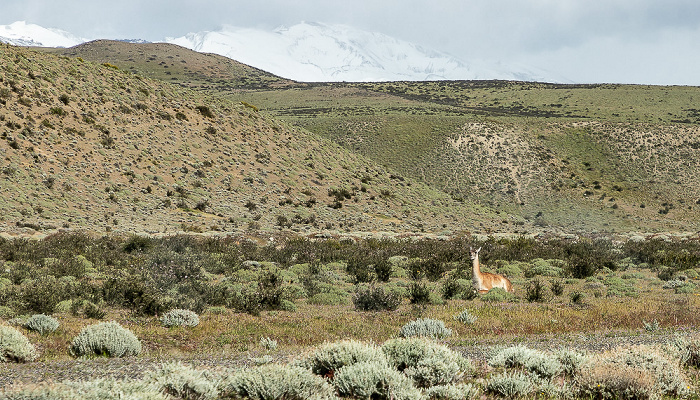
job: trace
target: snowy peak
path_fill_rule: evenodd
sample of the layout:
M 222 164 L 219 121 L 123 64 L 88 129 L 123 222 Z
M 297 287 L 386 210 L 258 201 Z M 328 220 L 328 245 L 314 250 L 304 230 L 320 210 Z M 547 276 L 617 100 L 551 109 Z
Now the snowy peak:
M 46 28 L 33 24 L 29 24 L 24 21 L 18 21 L 8 25 L 0 25 L 0 42 L 21 46 L 63 47 L 71 47 L 86 41 L 86 39 L 80 38 L 62 30 Z
M 303 22 L 289 27 L 280 27 L 272 31 L 248 28 L 226 27 L 220 30 L 190 33 L 179 38 L 167 38 L 165 42 L 176 44 L 199 52 L 218 54 L 285 78 L 305 82 L 322 82 L 345 81 L 356 82 L 379 81 L 474 80 L 511 80 L 561 82 L 561 79 L 552 79 L 552 74 L 532 68 L 478 60 L 462 61 L 448 54 L 427 49 L 412 43 L 400 40 L 381 33 L 365 31 L 350 26 Z M 19 20 L 9 25 L 0 25 L 0 41 L 21 46 L 70 47 L 89 41 L 61 30 L 45 28 Z M 124 40 L 138 43 L 145 42 L 138 40 Z
M 299 81 L 365 81 L 502 79 L 507 80 L 548 80 L 543 74 L 527 68 L 512 69 L 506 65 L 481 61 L 467 63 L 445 53 L 427 50 L 414 44 L 379 33 L 365 31 L 348 26 L 304 22 L 290 27 L 281 27 L 271 31 L 226 27 L 218 31 L 193 33 L 177 38 L 170 38 L 165 41 L 198 51 L 219 54 L 283 77 Z

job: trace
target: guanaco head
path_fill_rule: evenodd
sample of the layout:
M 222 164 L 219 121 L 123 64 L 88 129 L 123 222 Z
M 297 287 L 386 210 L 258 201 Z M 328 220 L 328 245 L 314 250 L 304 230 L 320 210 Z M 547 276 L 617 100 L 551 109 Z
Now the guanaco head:
M 470 256 L 472 260 L 474 260 L 478 258 L 478 255 L 481 249 L 481 247 L 475 250 L 474 249 L 470 247 Z

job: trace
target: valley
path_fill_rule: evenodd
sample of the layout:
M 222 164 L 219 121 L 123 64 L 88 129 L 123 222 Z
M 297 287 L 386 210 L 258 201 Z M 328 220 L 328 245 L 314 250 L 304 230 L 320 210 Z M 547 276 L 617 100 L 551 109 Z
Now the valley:
M 377 398 L 388 399 L 615 398 L 696 398 L 700 384 L 699 290 L 700 268 L 700 119 L 695 104 L 700 88 L 627 85 L 569 85 L 506 81 L 365 82 L 303 83 L 291 81 L 216 55 L 197 53 L 175 45 L 94 41 L 71 48 L 30 48 L 0 45 L 0 398 L 299 399 Z M 471 249 L 480 248 L 484 271 L 507 275 L 516 293 L 494 289 L 483 295 L 473 292 Z

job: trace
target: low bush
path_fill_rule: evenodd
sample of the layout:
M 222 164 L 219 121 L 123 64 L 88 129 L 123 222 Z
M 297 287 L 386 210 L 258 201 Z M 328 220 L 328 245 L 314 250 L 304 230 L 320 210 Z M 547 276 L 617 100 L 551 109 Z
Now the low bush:
M 514 398 L 526 396 L 533 392 L 535 386 L 529 377 L 521 371 L 508 371 L 490 377 L 486 384 L 486 391 L 495 394 L 508 398 Z
M 10 388 L 2 393 L 2 398 L 9 400 L 23 400 L 27 399 L 38 400 L 119 400 L 125 399 L 144 400 L 169 400 L 173 397 L 159 391 L 155 385 L 144 381 L 124 380 L 118 380 L 107 378 L 84 381 L 43 382 L 37 384 Z M 198 399 L 196 396 L 189 399 Z
M 426 282 L 422 280 L 418 280 L 411 283 L 409 287 L 409 300 L 411 304 L 431 304 L 431 290 L 429 286 Z
M 162 316 L 161 321 L 162 325 L 166 327 L 184 326 L 191 327 L 197 326 L 199 323 L 199 316 L 194 312 L 190 310 L 178 309 L 173 309 L 168 312 Z
M 534 373 L 543 378 L 551 378 L 560 374 L 565 370 L 562 365 L 555 357 L 536 350 L 520 345 L 506 348 L 499 351 L 489 359 L 488 364 L 493 367 L 499 367 L 521 369 Z
M 208 371 L 196 369 L 178 362 L 173 362 L 162 364 L 144 375 L 143 381 L 155 387 L 161 392 L 168 396 L 172 396 L 179 399 L 193 399 L 202 400 L 215 399 L 219 398 L 218 384 L 221 378 Z
M 507 302 L 513 300 L 514 296 L 510 293 L 501 288 L 493 288 L 484 294 L 480 297 L 482 301 L 489 302 Z
M 332 377 L 340 368 L 361 362 L 378 361 L 386 362 L 386 357 L 380 348 L 373 344 L 368 344 L 352 340 L 348 341 L 342 341 L 324 344 L 316 349 L 313 353 L 301 360 L 299 364 L 309 368 L 315 375 L 328 376 Z
M 670 343 L 670 349 L 676 354 L 682 365 L 696 368 L 700 368 L 700 338 L 696 337 L 687 337 L 676 336 Z
M 382 350 L 386 355 L 390 364 L 396 369 L 412 379 L 417 387 L 427 388 L 438 385 L 444 385 L 457 382 L 466 374 L 470 374 L 475 370 L 468 360 L 445 346 L 423 338 L 409 338 L 407 339 L 391 339 L 383 344 Z
M 356 310 L 363 311 L 392 311 L 397 309 L 401 302 L 401 298 L 393 292 L 385 291 L 381 286 L 368 285 L 370 286 L 359 286 L 352 298 L 352 300 Z
M 419 389 L 414 387 L 411 380 L 400 372 L 388 366 L 385 362 L 377 361 L 366 361 L 346 366 L 337 371 L 334 377 L 333 384 L 341 397 L 352 397 L 364 399 L 372 399 L 417 400 L 423 397 Z
M 38 356 L 35 348 L 23 334 L 18 330 L 12 327 L 4 325 L 0 325 L 0 362 L 27 362 L 35 360 Z
M 273 351 L 273 350 L 277 349 L 278 344 L 277 341 L 268 337 L 261 337 L 260 342 L 259 341 L 260 346 L 269 351 Z
M 293 400 L 336 400 L 335 390 L 324 378 L 314 375 L 304 368 L 297 366 L 273 364 L 267 364 L 256 367 L 239 369 L 229 376 L 225 377 L 220 385 L 221 397 L 226 398 L 258 400 L 278 399 Z
M 404 338 L 415 337 L 427 337 L 435 339 L 441 339 L 452 335 L 452 330 L 446 327 L 444 321 L 426 318 L 412 321 L 404 325 L 399 332 L 399 336 Z
M 688 392 L 689 386 L 677 360 L 672 359 L 660 349 L 653 347 L 640 345 L 628 347 L 620 347 L 591 358 L 582 366 L 581 371 L 575 378 L 583 396 L 623 398 L 658 398 L 663 396 L 684 397 Z
M 35 314 L 30 317 L 26 322 L 25 327 L 30 330 L 35 331 L 42 335 L 44 335 L 55 331 L 60 325 L 58 321 L 53 317 L 42 314 Z
M 141 343 L 132 332 L 113 321 L 109 322 L 103 322 L 83 328 L 79 335 L 74 338 L 69 349 L 70 354 L 76 357 L 94 355 L 101 356 L 116 357 L 135 356 L 141 353 L 142 347 Z
M 472 325 L 476 322 L 478 318 L 470 313 L 468 309 L 465 309 L 460 313 L 454 316 L 454 319 L 466 325 Z
M 425 390 L 425 394 L 429 400 L 467 400 L 479 398 L 479 388 L 471 384 L 450 384 L 448 385 L 440 385 L 431 387 Z
M 542 281 L 538 277 L 527 283 L 526 289 L 526 293 L 525 297 L 528 302 L 543 302 L 547 301 L 546 287 Z

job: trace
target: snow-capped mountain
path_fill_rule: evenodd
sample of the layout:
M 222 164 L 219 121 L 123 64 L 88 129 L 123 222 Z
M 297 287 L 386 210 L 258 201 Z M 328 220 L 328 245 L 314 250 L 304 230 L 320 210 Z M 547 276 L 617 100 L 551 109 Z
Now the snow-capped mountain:
M 227 27 L 220 30 L 192 33 L 176 38 L 166 38 L 164 41 L 202 52 L 218 54 L 289 79 L 308 82 L 350 81 L 449 80 L 487 80 L 491 79 L 562 82 L 547 72 L 524 66 L 518 66 L 480 60 L 462 61 L 448 54 L 435 51 L 379 33 L 361 30 L 349 26 L 302 22 L 290 27 L 281 27 L 271 31 L 247 28 Z M 0 26 L 0 42 L 23 46 L 71 47 L 96 38 L 84 39 L 58 29 L 49 29 L 22 21 Z M 142 40 L 123 40 L 128 42 L 141 43 L 147 42 Z
M 304 22 L 290 27 L 282 27 L 269 32 L 257 29 L 226 27 L 222 30 L 187 34 L 183 37 L 166 39 L 166 41 L 197 51 L 222 55 L 283 77 L 300 81 L 386 81 L 409 80 L 463 80 L 494 79 L 540 81 L 552 81 L 543 73 L 531 68 L 512 68 L 507 65 L 482 61 L 466 63 L 448 54 L 425 49 L 417 45 L 379 33 L 365 31 L 343 25 L 331 25 Z
M 79 38 L 63 30 L 46 28 L 33 24 L 29 24 L 24 21 L 18 21 L 8 25 L 0 25 L 0 42 L 21 46 L 63 47 L 71 47 L 87 41 L 87 39 Z

